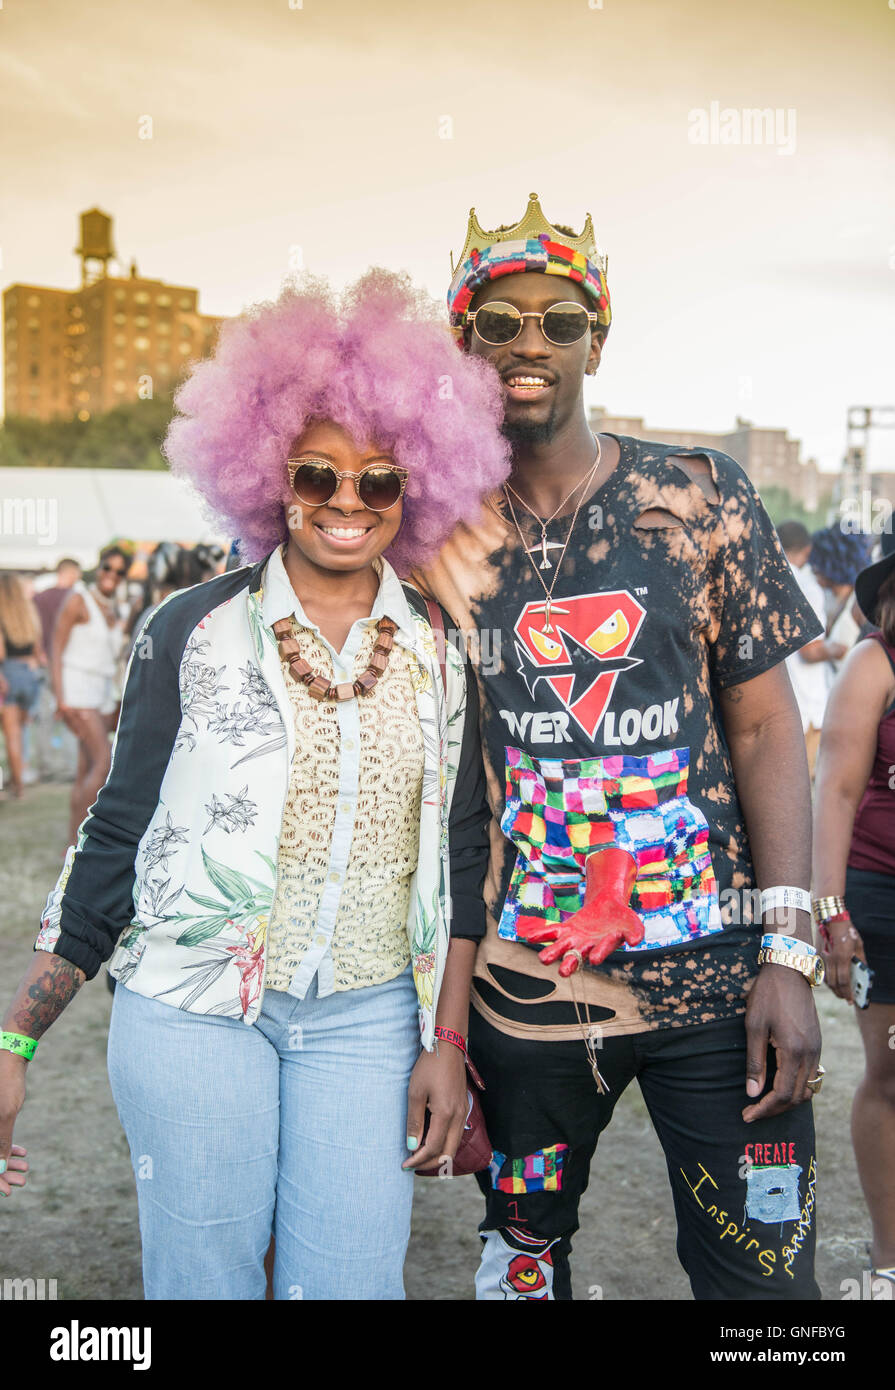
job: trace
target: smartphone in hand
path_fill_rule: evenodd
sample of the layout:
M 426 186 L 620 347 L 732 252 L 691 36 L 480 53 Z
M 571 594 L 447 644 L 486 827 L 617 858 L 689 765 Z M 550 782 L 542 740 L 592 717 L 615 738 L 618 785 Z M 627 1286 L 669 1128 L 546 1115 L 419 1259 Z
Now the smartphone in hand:
M 874 971 L 868 967 L 865 962 L 854 956 L 851 961 L 850 970 L 850 980 L 852 993 L 856 1007 L 864 1009 L 868 1006 L 874 978 Z

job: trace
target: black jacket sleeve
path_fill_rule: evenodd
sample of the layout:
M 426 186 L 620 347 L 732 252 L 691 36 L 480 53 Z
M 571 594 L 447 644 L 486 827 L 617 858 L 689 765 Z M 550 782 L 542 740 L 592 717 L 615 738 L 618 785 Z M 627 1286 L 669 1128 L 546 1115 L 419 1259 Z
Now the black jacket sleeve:
M 129 669 L 108 777 L 79 830 L 77 846 L 70 848 L 58 883 L 48 901 L 35 949 L 48 949 L 74 963 L 91 979 L 112 953 L 122 931 L 130 925 L 134 914 L 133 894 L 136 849 L 158 804 L 160 789 L 181 721 L 179 678 L 180 659 L 193 622 L 190 604 L 178 603 L 189 594 L 175 596 L 153 614 L 135 647 Z
M 450 888 L 452 902 L 451 937 L 479 939 L 485 934 L 484 883 L 489 855 L 490 809 L 488 805 L 480 736 L 478 687 L 468 656 L 464 654 L 464 669 L 467 699 L 463 737 L 449 819 Z

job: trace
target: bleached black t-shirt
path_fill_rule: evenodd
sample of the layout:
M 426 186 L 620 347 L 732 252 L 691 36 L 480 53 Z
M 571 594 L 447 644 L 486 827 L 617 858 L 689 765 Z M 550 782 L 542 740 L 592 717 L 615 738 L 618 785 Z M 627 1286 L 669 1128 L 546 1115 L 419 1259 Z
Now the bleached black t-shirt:
M 541 575 L 549 587 L 571 521 L 568 515 L 548 524 L 546 550 L 537 525 L 516 507 L 534 566 L 501 497 L 492 499 L 481 526 L 458 531 L 427 575 L 430 589 L 473 637 L 473 654 L 483 697 L 483 735 L 494 823 L 488 897 L 491 921 L 477 961 L 474 1004 L 506 1031 L 529 1031 L 536 1023 L 557 1037 L 576 1030 L 569 986 L 541 962 L 526 935 L 577 910 L 583 901 L 585 862 L 607 845 L 623 848 L 637 861 L 630 904 L 644 925 L 643 941 L 613 953 L 602 967 L 586 967 L 576 987 L 611 1032 L 717 1019 L 741 1011 L 756 967 L 757 929 L 750 922 L 753 865 L 718 705 L 718 691 L 753 679 L 820 634 L 817 619 L 801 593 L 759 496 L 739 465 L 720 452 L 677 449 L 621 437 L 618 465 L 578 515 L 553 590 L 549 623 Z M 693 457 L 687 471 L 674 459 Z

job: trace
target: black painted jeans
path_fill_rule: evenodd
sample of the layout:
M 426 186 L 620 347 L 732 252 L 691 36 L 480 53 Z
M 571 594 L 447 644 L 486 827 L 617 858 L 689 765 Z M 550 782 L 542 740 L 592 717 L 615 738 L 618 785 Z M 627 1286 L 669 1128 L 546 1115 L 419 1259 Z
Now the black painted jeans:
M 808 1300 L 821 1297 L 814 1275 L 816 1212 L 816 1168 L 812 1103 L 807 1102 L 775 1118 L 745 1124 L 741 1112 L 749 1102 L 745 1089 L 746 1036 L 743 1018 L 604 1039 L 596 1055 L 609 1091 L 601 1096 L 595 1084 L 584 1042 L 543 1042 L 509 1037 L 471 1010 L 469 1051 L 487 1086 L 481 1098 L 495 1155 L 490 1171 L 477 1175 L 486 1200 L 486 1216 L 479 1229 L 485 1243 L 476 1282 L 478 1299 L 572 1299 L 569 1252 L 599 1135 L 610 1121 L 616 1101 L 633 1078 L 637 1080 L 666 1158 L 678 1225 L 677 1251 L 697 1300 Z M 768 1086 L 774 1077 L 771 1051 Z

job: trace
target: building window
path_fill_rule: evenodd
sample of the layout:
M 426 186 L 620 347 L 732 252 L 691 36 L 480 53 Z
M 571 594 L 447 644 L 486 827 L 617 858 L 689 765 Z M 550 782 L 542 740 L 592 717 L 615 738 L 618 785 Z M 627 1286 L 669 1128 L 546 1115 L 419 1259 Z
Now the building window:
M 113 316 L 113 322 L 117 325 L 125 325 L 127 322 L 127 314 L 119 312 Z
M 145 291 L 138 291 L 134 296 L 134 302 L 140 304 L 148 304 L 150 301 L 150 295 Z
M 124 371 L 126 368 L 126 359 L 122 357 L 117 357 L 114 362 L 115 371 Z
M 30 330 L 35 331 L 39 330 L 40 326 L 40 321 L 39 317 L 34 316 L 27 319 L 27 325 Z
M 28 307 L 36 308 L 40 306 L 40 297 L 37 295 L 30 295 L 27 299 L 27 303 Z
M 156 299 L 156 303 L 158 307 L 167 309 L 171 307 L 172 303 L 172 299 L 170 295 L 166 294 L 159 294 Z
M 89 421 L 90 417 L 90 411 L 86 409 L 80 409 L 78 413 L 77 417 L 80 421 L 85 422 Z
M 8 316 L 6 322 L 7 333 L 11 332 L 16 329 L 18 325 L 18 319 L 14 316 Z
M 79 318 L 83 317 L 83 310 L 78 304 L 73 306 L 70 306 L 69 311 L 70 316 L 74 318 Z
M 116 334 L 113 339 L 114 347 L 122 348 L 127 345 L 127 337 L 123 334 Z
M 125 382 L 119 380 L 114 383 L 114 391 L 118 394 L 124 394 L 127 388 Z
M 171 333 L 172 329 L 171 323 L 167 321 L 162 321 L 157 324 L 157 332 L 162 335 L 166 335 Z
M 170 352 L 171 344 L 169 340 L 163 339 L 157 343 L 157 347 L 156 350 L 159 356 L 165 356 Z
M 32 378 L 38 377 L 40 371 L 38 362 L 32 362 L 30 365 L 30 374 Z
M 139 336 L 134 339 L 134 345 L 137 350 L 142 351 L 148 350 L 150 346 L 150 340 L 144 336 Z
M 192 339 L 193 333 L 193 326 L 187 323 L 180 323 L 180 329 L 181 337 L 185 339 Z
M 144 315 L 139 315 L 134 320 L 136 328 L 145 329 L 149 327 L 150 321 L 149 317 Z
M 114 293 L 114 297 L 117 302 L 122 302 L 127 300 L 127 292 L 123 289 L 117 289 Z
M 189 311 L 193 309 L 194 305 L 194 299 L 190 296 L 182 296 L 179 301 L 179 306 L 181 310 Z
M 191 344 L 187 342 L 181 342 L 178 346 L 179 353 L 185 356 L 190 354 L 191 350 Z

